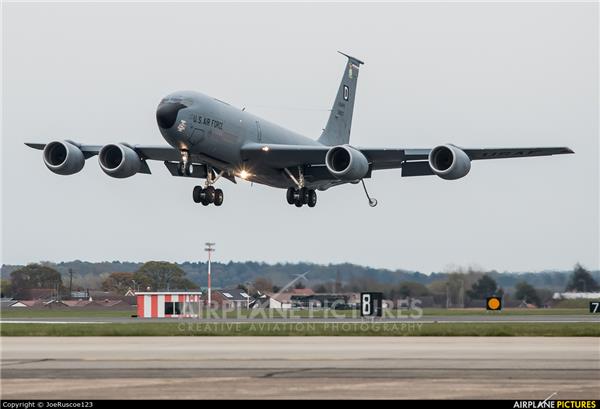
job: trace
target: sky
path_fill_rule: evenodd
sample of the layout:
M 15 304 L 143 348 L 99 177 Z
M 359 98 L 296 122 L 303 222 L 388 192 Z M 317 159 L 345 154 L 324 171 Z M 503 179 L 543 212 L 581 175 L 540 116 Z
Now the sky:
M 501 271 L 534 271 L 571 268 L 577 261 L 591 269 L 599 269 L 598 4 L 474 4 L 470 3 L 376 4 L 112 4 L 3 4 L 2 26 L 2 246 L 1 263 L 74 260 L 205 260 L 204 242 L 216 242 L 215 260 L 331 263 L 348 262 L 382 268 L 416 270 L 425 273 L 469 266 Z M 401 178 L 399 170 L 378 171 L 365 183 L 380 205 L 370 209 L 360 185 L 347 185 L 319 193 L 317 208 L 298 208 L 286 204 L 285 191 L 242 181 L 235 186 L 224 179 L 217 184 L 226 192 L 223 207 L 203 206 L 192 203 L 193 180 L 172 177 L 161 162 L 150 163 L 153 174 L 118 180 L 104 174 L 93 157 L 76 176 L 53 175 L 42 162 L 41 152 L 24 147 L 23 143 L 70 139 L 91 145 L 125 141 L 134 144 L 165 144 L 155 122 L 155 109 L 162 96 L 181 89 L 196 90 L 228 102 L 295 131 L 316 138 L 324 126 L 346 62 L 337 49 L 362 59 L 350 144 L 367 147 L 428 148 L 449 142 L 466 147 L 570 146 L 576 155 L 474 162 L 466 178 L 449 182 L 434 176 Z

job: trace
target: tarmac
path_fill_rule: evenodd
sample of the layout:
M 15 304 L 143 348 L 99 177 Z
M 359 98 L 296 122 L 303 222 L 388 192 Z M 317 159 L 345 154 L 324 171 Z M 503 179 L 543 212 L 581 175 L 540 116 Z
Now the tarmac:
M 600 399 L 600 339 L 565 337 L 1 337 L 2 399 L 261 399 L 310 398 L 333 399 L 363 398 L 446 399 L 547 399 Z

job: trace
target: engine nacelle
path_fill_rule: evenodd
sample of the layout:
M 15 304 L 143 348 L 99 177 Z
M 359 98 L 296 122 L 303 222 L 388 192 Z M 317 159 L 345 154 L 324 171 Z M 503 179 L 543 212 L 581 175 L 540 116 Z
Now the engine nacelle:
M 64 175 L 70 175 L 81 171 L 85 163 L 85 158 L 82 151 L 75 145 L 67 141 L 54 141 L 49 143 L 44 147 L 43 154 L 43 160 L 48 169 L 57 174 Z
M 117 178 L 124 178 L 132 176 L 139 172 L 142 164 L 139 156 L 133 149 L 126 145 L 122 144 L 109 144 L 102 147 L 98 154 L 98 158 L 101 169 L 109 176 Z
M 361 179 L 366 176 L 369 170 L 369 164 L 367 158 L 359 151 L 347 145 L 334 146 L 327 152 L 325 160 L 326 166 L 330 173 L 336 178 L 344 180 L 352 181 Z
M 462 178 L 469 173 L 471 166 L 471 161 L 467 154 L 462 150 L 453 145 L 448 144 L 444 145 L 438 146 L 431 150 L 428 157 L 429 164 L 433 172 L 442 179 L 451 180 Z

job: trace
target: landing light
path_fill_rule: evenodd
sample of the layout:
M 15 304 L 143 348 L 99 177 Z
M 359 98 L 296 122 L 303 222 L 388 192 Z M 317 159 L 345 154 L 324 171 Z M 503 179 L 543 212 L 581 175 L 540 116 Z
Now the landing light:
M 267 152 L 271 149 L 267 146 L 263 146 L 261 149 L 262 151 Z
M 251 175 L 245 170 L 241 170 L 239 175 L 242 179 L 246 179 Z

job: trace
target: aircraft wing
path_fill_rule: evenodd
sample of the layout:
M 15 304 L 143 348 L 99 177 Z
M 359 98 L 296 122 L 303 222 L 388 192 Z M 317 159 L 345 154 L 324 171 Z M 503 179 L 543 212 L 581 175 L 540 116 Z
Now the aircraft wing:
M 169 146 L 159 146 L 137 145 L 132 146 L 128 145 L 132 148 L 139 154 L 141 159 L 157 160 L 164 161 L 179 161 L 181 157 L 179 151 Z M 84 145 L 73 143 L 75 145 L 82 151 L 87 158 L 97 155 L 103 146 L 99 145 Z M 43 150 L 46 144 L 36 143 L 24 143 L 29 147 L 40 150 Z
M 66 141 L 73 144 L 77 146 L 83 153 L 85 158 L 87 159 L 94 156 L 98 154 L 102 146 L 98 145 L 83 145 L 70 141 Z M 25 143 L 25 145 L 38 150 L 43 150 L 47 144 L 42 143 Z
M 170 173 L 174 176 L 181 176 L 178 172 L 178 164 L 181 159 L 181 155 L 179 151 L 173 147 L 167 146 L 139 145 L 126 145 L 136 151 L 142 161 L 151 160 L 163 161 Z M 204 155 L 198 154 L 194 154 L 190 156 L 193 164 L 211 164 L 216 171 L 225 170 L 229 170 L 229 164 L 220 161 L 214 158 Z M 85 159 L 98 155 L 103 145 L 85 145 L 70 141 L 66 141 L 78 147 L 83 152 Z M 193 173 L 189 177 L 203 178 L 207 177 L 205 167 L 194 167 Z M 39 143 L 26 143 L 24 144 L 34 149 L 43 150 L 47 144 Z M 233 175 L 226 172 L 223 176 L 234 183 L 236 183 Z M 151 173 L 148 166 L 144 164 L 140 173 Z
M 321 165 L 325 163 L 325 157 L 330 147 L 319 145 L 298 145 L 268 144 L 250 143 L 244 145 L 241 149 L 241 156 L 243 160 L 258 161 L 263 165 L 275 168 L 285 168 L 303 165 Z
M 507 148 L 485 149 L 463 149 L 472 160 L 509 158 L 524 157 L 547 156 L 561 154 L 571 154 L 575 152 L 567 147 L 549 147 L 537 148 L 533 148 Z
M 287 168 L 305 165 L 324 165 L 327 152 L 331 147 L 318 145 L 308 146 L 249 143 L 242 147 L 242 159 L 247 160 L 260 161 L 261 164 L 277 168 Z M 363 153 L 371 165 L 372 170 L 403 168 L 403 176 L 412 176 L 433 174 L 427 164 L 428 156 L 432 149 L 384 149 L 355 147 Z M 460 148 L 473 160 L 543 156 L 573 153 L 571 149 L 564 147 L 543 147 L 541 148 L 507 148 L 473 149 Z

